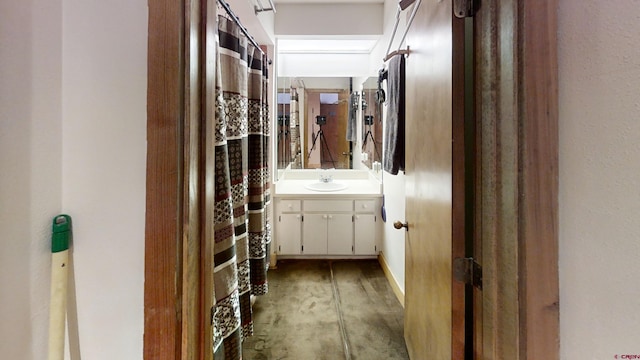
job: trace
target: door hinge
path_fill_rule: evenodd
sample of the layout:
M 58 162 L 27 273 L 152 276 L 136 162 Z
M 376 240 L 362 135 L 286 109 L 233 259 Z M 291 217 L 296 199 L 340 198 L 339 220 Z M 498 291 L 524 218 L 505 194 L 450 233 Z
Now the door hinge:
M 453 262 L 453 274 L 455 279 L 466 284 L 469 284 L 482 290 L 482 267 L 476 262 L 474 258 L 469 257 L 467 258 L 455 258 Z
M 480 5 L 480 0 L 454 0 L 453 3 L 454 15 L 459 18 L 474 17 L 479 9 Z
M 279 215 L 278 220 L 280 223 L 281 221 L 281 215 Z

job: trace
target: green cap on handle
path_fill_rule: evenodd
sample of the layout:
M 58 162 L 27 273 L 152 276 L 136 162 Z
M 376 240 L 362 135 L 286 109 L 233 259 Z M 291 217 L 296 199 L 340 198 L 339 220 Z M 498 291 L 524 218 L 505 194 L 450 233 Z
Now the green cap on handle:
M 68 250 L 69 246 L 69 242 L 71 235 L 72 228 L 71 227 L 71 217 L 67 215 L 59 215 L 54 217 L 52 227 L 52 253 Z

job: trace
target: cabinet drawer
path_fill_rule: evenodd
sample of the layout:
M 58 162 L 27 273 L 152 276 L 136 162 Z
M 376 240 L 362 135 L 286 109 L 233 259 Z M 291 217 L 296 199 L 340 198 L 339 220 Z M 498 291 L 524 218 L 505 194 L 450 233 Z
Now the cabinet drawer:
M 301 201 L 299 200 L 280 200 L 278 210 L 280 212 L 300 212 L 301 210 Z
M 304 212 L 349 212 L 353 211 L 353 204 L 352 200 L 304 200 Z
M 355 211 L 358 212 L 368 212 L 366 213 L 375 212 L 376 210 L 376 200 L 355 200 Z

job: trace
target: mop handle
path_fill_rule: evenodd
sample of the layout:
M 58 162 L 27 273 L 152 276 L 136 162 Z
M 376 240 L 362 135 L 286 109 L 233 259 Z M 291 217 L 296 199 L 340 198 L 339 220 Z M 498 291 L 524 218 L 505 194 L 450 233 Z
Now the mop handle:
M 64 360 L 64 355 L 65 324 L 66 316 L 67 294 L 68 272 L 68 256 L 69 242 L 71 235 L 71 217 L 67 215 L 60 215 L 53 218 L 52 231 L 52 262 L 51 285 L 50 315 L 49 330 L 49 360 Z

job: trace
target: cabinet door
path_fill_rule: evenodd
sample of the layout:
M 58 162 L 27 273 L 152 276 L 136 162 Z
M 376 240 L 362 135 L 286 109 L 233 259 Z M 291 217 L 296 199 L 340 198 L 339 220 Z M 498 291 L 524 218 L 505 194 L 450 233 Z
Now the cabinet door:
M 327 241 L 328 245 L 327 254 L 332 255 L 349 255 L 353 254 L 353 218 L 351 214 L 329 214 L 327 221 L 328 230 L 327 231 Z
M 297 255 L 301 253 L 301 214 L 281 214 L 279 217 L 279 221 L 277 229 L 277 236 L 278 250 L 279 254 L 288 255 Z
M 303 254 L 308 255 L 323 255 L 327 254 L 327 222 L 328 216 L 325 214 L 305 214 L 303 224 Z
M 354 251 L 355 255 L 376 255 L 376 216 L 372 214 L 359 214 L 355 215 L 354 230 Z

